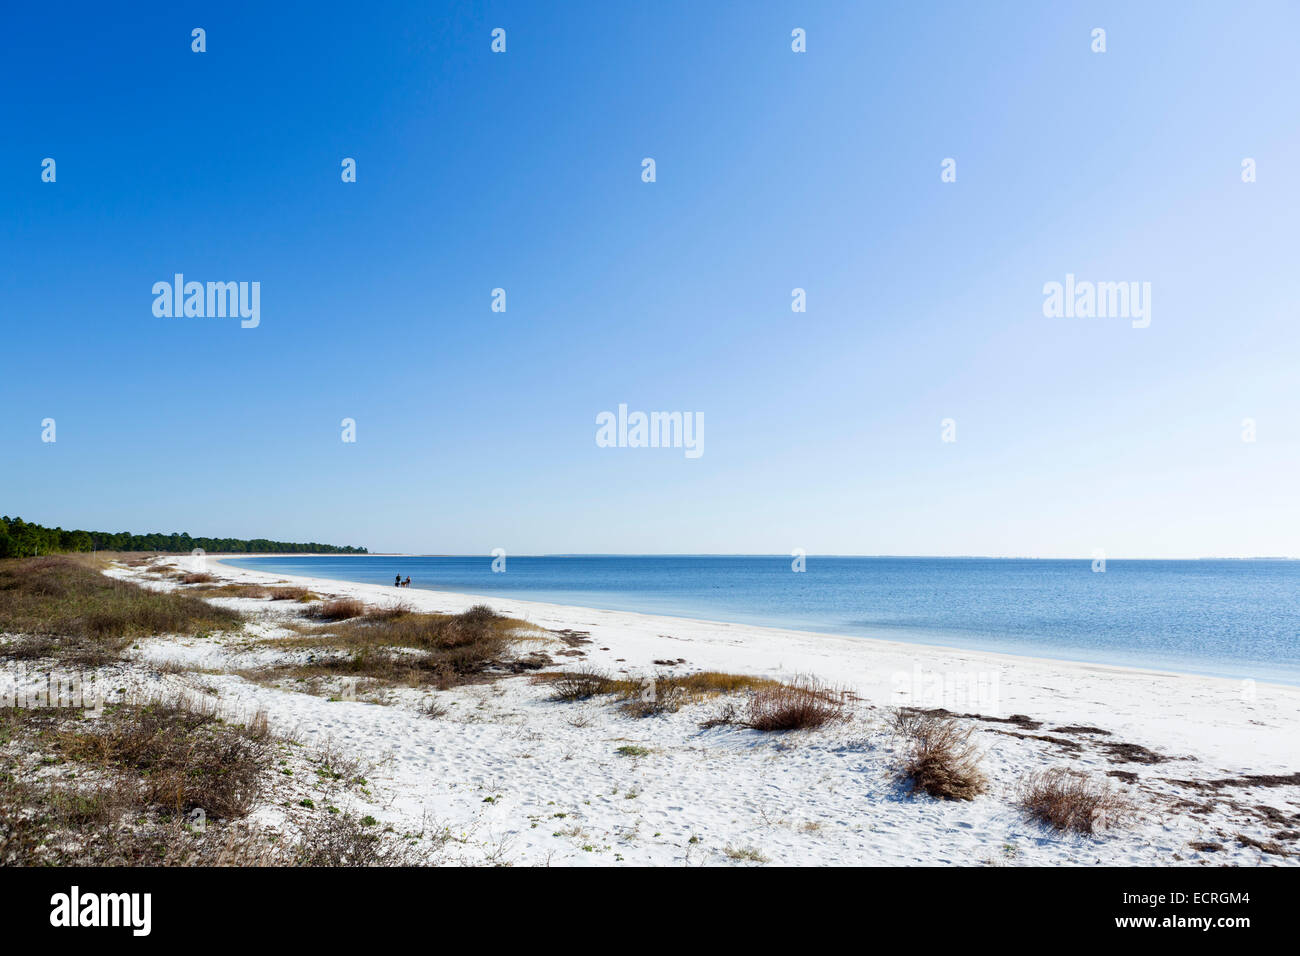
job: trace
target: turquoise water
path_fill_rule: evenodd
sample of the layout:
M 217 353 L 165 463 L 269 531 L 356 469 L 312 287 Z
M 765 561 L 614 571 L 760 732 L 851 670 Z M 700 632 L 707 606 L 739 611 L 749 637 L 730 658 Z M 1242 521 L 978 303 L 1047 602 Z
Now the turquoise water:
M 493 573 L 489 557 L 314 556 L 303 558 L 266 557 L 230 560 L 236 567 L 390 585 L 395 575 L 410 576 L 414 587 L 591 607 L 727 621 L 1072 660 L 1147 667 L 1300 684 L 1300 561 L 1107 561 L 1105 573 L 1094 573 L 1088 560 L 808 557 L 804 573 L 793 573 L 789 556 L 572 556 L 508 557 L 505 573 Z

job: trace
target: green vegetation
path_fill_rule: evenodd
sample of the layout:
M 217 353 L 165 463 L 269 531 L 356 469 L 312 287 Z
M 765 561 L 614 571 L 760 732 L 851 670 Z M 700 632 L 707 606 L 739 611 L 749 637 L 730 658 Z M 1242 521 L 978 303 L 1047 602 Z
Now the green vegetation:
M 71 552 L 109 551 L 128 552 L 151 551 L 190 553 L 197 549 L 214 553 L 368 553 L 365 547 L 327 545 L 313 542 L 282 542 L 263 539 L 249 539 L 193 537 L 187 533 L 155 533 L 143 534 L 98 532 L 46 527 L 5 516 L 0 518 L 0 557 L 26 557 Z
M 95 569 L 95 559 L 85 556 L 55 556 L 0 561 L 0 632 L 12 636 L 0 646 L 0 657 L 25 659 L 56 658 L 66 663 L 95 666 L 117 659 L 134 638 L 176 633 L 189 634 L 241 628 L 243 616 L 184 593 L 153 591 L 103 575 Z

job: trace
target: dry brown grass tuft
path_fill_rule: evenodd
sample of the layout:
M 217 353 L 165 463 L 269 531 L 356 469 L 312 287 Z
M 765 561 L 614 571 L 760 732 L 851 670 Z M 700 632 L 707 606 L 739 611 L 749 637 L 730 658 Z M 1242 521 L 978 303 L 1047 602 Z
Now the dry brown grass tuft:
M 979 753 L 972 740 L 974 727 L 963 725 L 953 718 L 904 709 L 897 711 L 894 731 L 907 741 L 908 750 L 898 771 L 899 778 L 909 783 L 912 792 L 922 792 L 939 799 L 970 800 L 987 790 L 987 777 L 979 767 Z
M 258 585 L 229 583 L 207 588 L 198 589 L 191 593 L 204 598 L 232 598 L 267 599 L 272 595 L 268 588 Z
M 848 696 L 846 691 L 824 685 L 812 677 L 801 677 L 789 683 L 776 683 L 759 689 L 750 695 L 745 718 L 741 722 L 744 726 L 764 732 L 815 729 L 849 717 Z
M 179 575 L 178 579 L 181 584 L 189 585 L 198 584 L 207 584 L 214 583 L 219 580 L 215 575 L 204 572 L 192 572 Z
M 341 598 L 327 601 L 307 611 L 307 616 L 317 620 L 332 621 L 340 621 L 361 616 L 366 613 L 366 608 L 363 602 L 352 598 Z
M 0 561 L 0 632 L 18 636 L 0 648 L 0 656 L 28 659 L 49 657 L 84 666 L 97 666 L 118 658 L 133 638 L 172 633 L 192 634 L 196 632 L 237 628 L 244 620 L 238 613 L 209 604 L 190 594 L 153 591 L 99 574 L 94 558 L 70 555 Z
M 560 702 L 574 702 L 584 700 L 617 692 L 619 681 L 594 667 L 583 667 L 574 670 L 540 674 L 534 679 L 534 683 L 549 683 L 552 689 L 551 699 Z
M 256 716 L 247 726 L 232 725 L 218 719 L 214 708 L 186 702 L 156 703 L 137 708 L 129 719 L 107 720 L 90 729 L 72 729 L 56 736 L 57 747 L 63 757 L 97 767 L 130 780 L 138 780 L 138 801 L 175 817 L 199 808 L 211 818 L 226 819 L 246 816 L 260 796 L 271 761 L 271 739 L 264 714 Z
M 412 866 L 426 861 L 427 853 L 385 830 L 368 817 L 358 819 L 354 814 L 342 813 L 312 820 L 304 828 L 300 841 L 293 850 L 293 865 L 315 867 Z
M 414 613 L 402 608 L 363 609 L 337 625 L 295 638 L 275 641 L 277 647 L 309 647 L 323 652 L 308 664 L 268 669 L 255 676 L 265 679 L 341 677 L 365 678 L 384 685 L 429 686 L 444 689 L 479 678 L 487 671 L 499 666 L 503 672 L 512 668 L 511 647 L 525 622 L 503 617 L 480 604 L 458 615 Z
M 187 700 L 143 705 L 107 705 L 99 719 L 86 720 L 76 708 L 7 708 L 0 712 L 0 739 L 8 745 L 0 750 L 0 865 L 63 865 L 100 866 L 270 863 L 271 835 L 252 829 L 247 840 L 222 831 L 230 822 L 249 813 L 258 794 L 270 785 L 273 743 L 263 717 L 244 725 L 219 720 L 210 708 Z M 212 828 L 194 828 L 199 808 Z M 50 772 L 38 778 L 32 769 L 38 766 Z
M 403 603 L 398 603 L 381 607 L 371 607 L 366 609 L 364 616 L 369 622 L 389 622 L 401 617 L 415 613 L 414 609 L 410 605 Z
M 305 602 L 314 599 L 314 595 L 304 587 L 277 586 L 269 589 L 269 596 L 272 601 L 289 600 Z
M 1022 780 L 1019 788 L 1018 805 L 1030 816 L 1059 830 L 1090 834 L 1101 829 L 1126 825 L 1136 813 L 1136 805 L 1117 791 L 1105 780 L 1064 767 L 1054 767 L 1031 774 Z
M 622 709 L 631 716 L 642 717 L 674 712 L 684 705 L 722 695 L 748 691 L 755 692 L 781 686 L 778 682 L 767 678 L 710 671 L 681 675 L 659 672 L 647 678 L 615 678 L 593 667 L 545 673 L 534 678 L 534 682 L 552 685 L 552 700 L 572 702 L 599 696 L 614 696 L 623 701 Z

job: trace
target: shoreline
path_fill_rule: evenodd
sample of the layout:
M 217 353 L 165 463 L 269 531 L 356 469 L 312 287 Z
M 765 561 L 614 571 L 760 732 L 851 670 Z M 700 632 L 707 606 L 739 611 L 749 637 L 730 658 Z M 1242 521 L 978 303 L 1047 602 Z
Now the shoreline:
M 1300 724 L 1300 686 L 1097 663 L 1078 662 L 733 623 L 553 604 L 501 597 L 363 583 L 239 568 L 223 562 L 243 555 L 208 555 L 224 574 L 252 584 L 289 580 L 319 593 L 354 597 L 373 603 L 407 603 L 418 610 L 458 612 L 485 602 L 500 612 L 552 630 L 588 631 L 593 639 L 587 662 L 595 666 L 638 674 L 653 673 L 656 660 L 685 658 L 689 667 L 785 677 L 808 674 L 850 690 L 873 705 L 939 707 L 957 713 L 978 713 L 997 720 L 1024 714 L 1051 724 L 1103 726 L 1124 739 L 1140 739 L 1171 752 L 1196 754 L 1232 772 L 1294 772 L 1300 763 L 1300 742 L 1291 729 Z
M 187 593 L 244 615 L 237 630 L 143 637 L 118 661 L 91 675 L 136 701 L 188 697 L 239 723 L 261 718 L 285 748 L 270 798 L 249 819 L 289 838 L 339 812 L 373 822 L 425 849 L 436 864 L 598 866 L 645 865 L 1300 866 L 1300 740 L 1300 689 L 1225 680 L 688 619 L 359 583 L 238 568 L 223 562 L 215 555 L 203 580 L 185 581 L 187 569 L 158 558 L 145 566 L 116 564 L 102 573 L 154 590 Z M 313 611 L 336 599 L 450 616 L 482 603 L 519 622 L 512 647 L 466 682 L 411 679 L 317 665 L 318 656 L 355 660 Z M 753 693 L 736 689 L 647 712 L 604 693 L 568 696 L 553 689 L 564 671 L 643 687 L 712 673 L 717 686 L 745 687 L 746 679 L 816 680 L 825 691 L 843 691 L 841 718 L 796 729 L 761 728 L 744 719 Z M 970 742 L 983 787 L 969 799 L 941 799 L 913 791 L 901 774 L 913 750 L 908 711 L 939 709 Z M 1091 834 L 1060 830 L 1027 812 L 1023 795 L 1042 775 L 1060 771 L 1078 775 L 1133 810 Z M 342 793 L 311 771 L 323 758 L 357 768 L 359 787 Z M 276 597 L 267 587 L 287 584 L 293 593 Z
M 324 577 L 240 568 L 223 562 L 248 558 L 317 557 L 311 554 L 270 555 L 210 554 L 205 557 L 218 563 L 228 572 L 245 572 L 312 583 L 321 586 L 354 586 L 374 589 L 375 596 L 408 595 L 413 591 L 442 596 L 459 605 L 465 602 L 501 602 L 542 613 L 589 613 L 632 616 L 652 620 L 657 619 L 692 626 L 751 629 L 828 641 L 869 642 L 900 653 L 910 649 L 929 649 L 941 654 L 983 656 L 1012 663 L 1020 661 L 1125 674 L 1160 676 L 1183 679 L 1227 682 L 1239 689 L 1244 682 L 1300 691 L 1300 684 L 1130 664 L 1120 664 L 1063 657 L 1050 657 L 978 648 L 968 648 L 941 642 L 895 640 L 887 637 L 841 634 L 762 623 L 727 621 L 670 614 L 539 601 L 496 594 L 467 592 L 419 587 L 396 589 L 391 585 Z M 330 555 L 334 557 L 370 557 L 375 555 Z M 404 554 L 385 554 L 386 557 L 409 557 Z

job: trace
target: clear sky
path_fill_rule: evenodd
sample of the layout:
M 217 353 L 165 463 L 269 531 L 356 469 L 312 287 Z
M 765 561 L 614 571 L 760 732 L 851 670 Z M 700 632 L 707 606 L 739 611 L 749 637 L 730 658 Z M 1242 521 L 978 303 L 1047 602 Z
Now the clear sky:
M 1300 6 L 1294 3 L 656 3 L 18 4 L 7 10 L 0 42 L 0 292 L 5 352 L 0 389 L 0 512 L 62 527 L 304 539 L 415 552 L 808 553 L 1153 557 L 1300 554 Z M 260 281 L 261 321 L 154 316 L 152 286 L 180 272 L 197 281 Z M 596 446 L 596 415 L 619 407 L 701 414 L 704 452 Z M 1044 317 L 1044 283 L 1078 280 L 1150 282 L 1152 319 Z M 357 160 L 357 182 L 341 182 L 342 158 Z M 191 52 L 193 27 L 206 29 L 206 53 Z M 791 311 L 793 288 L 806 289 L 807 312 Z M 506 29 L 506 53 L 491 52 L 494 27 Z M 343 418 L 356 419 L 356 443 L 341 441 Z M 56 159 L 56 182 L 41 182 L 43 158 Z M 807 53 L 792 52 L 792 29 L 805 29 Z M 1257 182 L 1242 182 L 1242 159 L 1256 160 Z M 642 158 L 655 158 L 656 182 L 642 182 Z M 1106 53 L 1092 52 L 1095 27 L 1106 29 Z M 56 442 L 41 441 L 44 418 L 56 420 Z M 957 182 L 940 181 L 947 157 L 956 160 Z M 490 310 L 496 287 L 506 289 L 506 312 Z M 941 441 L 943 419 L 956 421 L 956 442 Z

